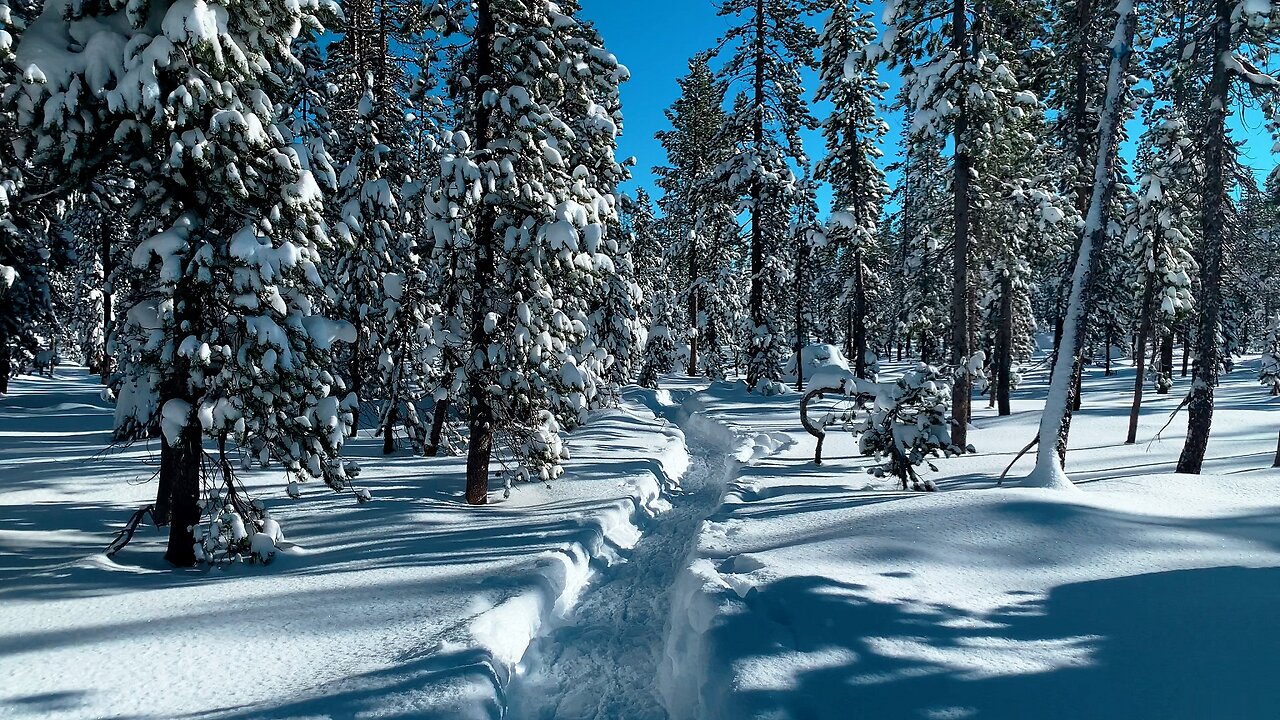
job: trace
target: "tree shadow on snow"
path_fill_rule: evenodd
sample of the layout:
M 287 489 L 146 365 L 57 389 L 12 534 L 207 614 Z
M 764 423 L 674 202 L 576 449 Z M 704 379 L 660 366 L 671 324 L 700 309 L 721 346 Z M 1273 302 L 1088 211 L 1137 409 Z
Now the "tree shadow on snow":
M 1009 605 L 990 616 L 975 617 L 948 607 L 915 608 L 869 600 L 857 585 L 811 576 L 787 578 L 747 595 L 746 603 L 757 611 L 726 616 L 715 630 L 715 642 L 731 657 L 798 657 L 794 677 L 784 675 L 734 694 L 728 716 L 812 718 L 971 718 L 987 720 L 1117 718 L 1274 718 L 1280 714 L 1280 684 L 1274 681 L 1280 666 L 1280 624 L 1274 619 L 1275 599 L 1280 596 L 1280 568 L 1222 567 L 1166 572 L 1063 585 L 1042 599 L 1028 593 L 1013 594 Z

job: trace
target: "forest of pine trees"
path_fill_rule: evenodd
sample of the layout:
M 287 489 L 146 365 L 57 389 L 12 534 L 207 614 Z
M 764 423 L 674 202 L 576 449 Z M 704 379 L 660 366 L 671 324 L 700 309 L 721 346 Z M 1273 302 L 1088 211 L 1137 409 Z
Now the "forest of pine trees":
M 466 502 L 484 505 L 493 485 L 555 481 L 568 454 L 563 436 L 633 383 L 655 388 L 668 374 L 744 379 L 750 391 L 771 396 L 806 381 L 802 354 L 815 343 L 840 348 L 858 380 L 876 381 L 880 362 L 913 358 L 929 366 L 897 380 L 945 432 L 911 453 L 971 451 L 966 432 L 974 402 L 1010 413 L 1010 396 L 1040 347 L 1053 371 L 1032 482 L 1060 486 L 1072 413 L 1090 400 L 1084 366 L 1136 365 L 1128 442 L 1133 443 L 1145 393 L 1184 395 L 1189 425 L 1177 470 L 1199 473 L 1214 422 L 1214 387 L 1240 353 L 1263 352 L 1261 393 L 1280 391 L 1280 168 L 1249 166 L 1235 119 L 1246 111 L 1280 142 L 1280 79 L 1268 72 L 1280 47 L 1280 7 L 1267 0 L 887 0 L 721 0 L 725 33 L 689 60 L 659 140 L 666 155 L 652 187 L 626 192 L 631 163 L 619 155 L 626 70 L 575 0 L 159 0 L 149 3 L 0 0 L 0 394 L 14 374 L 61 360 L 87 365 L 115 406 L 116 441 L 157 440 L 160 461 L 152 517 L 169 528 L 168 561 L 190 566 L 247 539 L 230 518 L 268 522 L 237 482 L 233 454 L 368 500 L 342 445 L 358 431 L 380 436 L 385 453 L 466 455 Z

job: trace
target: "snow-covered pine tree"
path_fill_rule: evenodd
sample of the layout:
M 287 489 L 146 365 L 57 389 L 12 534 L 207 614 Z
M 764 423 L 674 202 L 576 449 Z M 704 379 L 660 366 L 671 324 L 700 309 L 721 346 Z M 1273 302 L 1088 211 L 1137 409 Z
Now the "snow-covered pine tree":
M 776 382 L 788 353 L 785 332 L 774 312 L 786 304 L 768 294 L 770 266 L 787 245 L 784 232 L 789 223 L 777 223 L 777 214 L 789 212 L 800 199 L 791 163 L 806 165 L 799 132 L 818 127 L 804 102 L 800 71 L 816 67 L 814 55 L 819 36 L 805 20 L 818 9 L 814 0 L 722 0 L 717 14 L 738 21 L 727 31 L 719 46 L 727 49 L 728 58 L 719 75 L 727 88 L 743 81 L 747 91 L 729 116 L 723 133 L 736 145 L 733 155 L 718 171 L 729 194 L 743 199 L 741 209 L 749 215 L 750 235 L 749 339 L 747 344 L 746 381 L 752 391 L 761 383 Z
M 642 187 L 625 208 L 624 230 L 631 238 L 631 256 L 642 298 L 642 319 L 646 328 L 646 339 L 637 382 L 642 386 L 656 388 L 660 376 L 673 370 L 677 361 L 675 339 L 677 324 L 676 315 L 678 308 L 673 273 L 674 257 L 668 257 L 649 194 Z
M 688 74 L 679 80 L 680 95 L 664 113 L 673 128 L 656 133 L 666 153 L 668 165 L 654 168 L 658 186 L 664 192 L 659 204 L 663 212 L 658 229 L 667 242 L 668 276 L 674 281 L 676 294 L 684 300 L 683 312 L 677 313 L 679 331 L 675 338 L 687 343 L 686 374 L 722 377 L 732 364 L 723 351 L 737 327 L 742 304 L 736 291 L 726 286 L 734 283 L 731 273 L 743 246 L 731 201 L 715 179 L 716 168 L 730 157 L 732 148 L 722 130 L 727 119 L 722 106 L 726 87 L 714 77 L 705 54 L 690 58 Z
M 834 0 L 821 36 L 821 60 L 816 100 L 832 102 L 833 110 L 822 125 L 828 153 L 816 167 L 816 177 L 829 183 L 833 189 L 833 207 L 827 237 L 844 289 L 836 305 L 828 310 L 842 318 L 844 352 L 859 378 L 869 378 L 867 352 L 868 287 L 875 281 L 867 259 L 874 256 L 878 222 L 889 190 L 877 161 L 883 155 L 879 147 L 889 127 L 878 115 L 877 107 L 883 100 L 887 85 L 880 80 L 874 64 L 868 61 L 865 48 L 874 41 L 877 33 L 871 15 L 861 5 L 844 0 Z
M 970 7 L 967 0 L 892 0 L 885 9 L 886 34 L 881 43 L 891 62 L 902 70 L 904 96 L 913 110 L 911 134 L 938 143 L 949 136 L 952 154 L 951 181 L 952 212 L 951 265 L 952 272 L 949 359 L 958 376 L 952 396 L 955 425 L 953 440 L 963 448 L 966 443 L 972 384 L 966 369 L 972 364 L 971 314 L 977 296 L 971 296 L 969 266 L 976 248 L 973 215 L 974 161 L 1003 135 L 1003 125 L 1018 89 L 1013 55 L 1001 56 L 1002 44 L 994 41 L 1003 19 L 994 12 L 994 6 L 979 4 Z
M 1136 374 L 1126 443 L 1135 443 L 1147 367 L 1147 346 L 1152 339 L 1165 336 L 1164 329 L 1190 314 L 1193 306 L 1191 278 L 1197 268 L 1191 254 L 1194 218 L 1184 195 L 1194 162 L 1190 156 L 1193 140 L 1186 135 L 1186 125 L 1174 107 L 1149 108 L 1148 129 L 1140 143 L 1139 158 L 1141 170 L 1136 194 L 1126 213 L 1125 245 L 1135 270 L 1131 271 L 1128 285 L 1137 297 L 1139 322 L 1134 355 Z
M 316 27 L 337 8 L 321 1 L 210 5 L 181 1 L 151 6 L 145 15 L 128 8 L 63 4 L 41 16 L 17 48 L 18 63 L 30 78 L 20 103 L 20 127 L 31 162 L 56 164 L 68 180 L 97 176 L 110 160 L 123 162 L 142 178 L 141 203 L 147 222 L 130 258 L 148 283 L 138 301 L 126 309 L 118 356 L 128 391 L 121 394 L 118 414 L 138 416 L 127 405 L 151 407 L 163 431 L 156 517 L 171 524 L 167 560 L 178 566 L 190 565 L 214 546 L 198 544 L 193 530 L 207 512 L 213 536 L 230 515 L 260 522 L 249 530 L 267 530 L 262 510 L 239 495 L 227 462 L 205 465 L 202 438 L 260 438 L 294 479 L 321 478 L 336 490 L 348 486 L 347 472 L 337 455 L 351 424 L 350 408 L 341 379 L 332 375 L 330 350 L 343 328 L 311 311 L 322 285 L 317 268 L 328 243 L 320 213 L 323 200 L 316 182 L 289 141 L 278 101 L 287 93 L 286 78 L 299 70 L 291 45 L 302 26 Z M 60 39 L 93 28 L 94 43 L 69 46 Z
M 498 460 L 509 464 L 508 479 L 557 478 L 565 453 L 559 431 L 582 422 L 599 388 L 589 385 L 589 363 L 601 361 L 590 335 L 590 307 L 601 295 L 601 277 L 614 269 L 605 231 L 617 214 L 614 190 L 626 171 L 613 157 L 622 119 L 617 108 L 617 86 L 628 73 L 600 44 L 596 33 L 575 19 L 576 4 L 525 3 L 518 0 L 482 0 L 464 9 L 452 25 L 471 41 L 452 86 L 459 90 L 458 124 L 443 158 L 440 195 L 444 200 L 434 236 L 465 258 L 458 270 L 466 275 L 462 302 L 468 309 L 466 346 L 460 371 L 466 382 L 468 429 L 467 502 L 485 504 L 495 440 L 505 446 Z M 475 217 L 468 232 L 457 234 L 449 218 Z

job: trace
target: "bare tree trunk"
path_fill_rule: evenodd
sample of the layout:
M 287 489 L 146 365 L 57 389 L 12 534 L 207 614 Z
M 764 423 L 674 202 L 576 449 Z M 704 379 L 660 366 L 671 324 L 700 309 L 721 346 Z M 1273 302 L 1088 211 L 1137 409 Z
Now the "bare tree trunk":
M 971 157 L 967 146 L 969 117 L 966 105 L 961 98 L 954 128 L 954 162 L 953 195 L 954 232 L 953 247 L 953 282 L 951 304 L 952 342 L 950 359 L 957 372 L 952 398 L 952 442 L 961 448 L 967 445 L 967 421 L 970 415 L 971 395 L 971 380 L 967 371 L 970 352 L 969 347 L 968 269 L 970 212 L 969 195 Z M 963 59 L 968 54 L 967 3 L 963 0 L 953 0 L 951 49 Z
M 11 349 L 9 344 L 7 331 L 0 324 L 0 394 L 7 394 L 9 391 L 9 383 L 12 372 L 12 368 Z
M 1227 66 L 1231 45 L 1233 3 L 1223 0 L 1214 0 L 1216 15 L 1213 30 L 1213 66 L 1206 106 L 1208 118 L 1205 131 L 1203 216 L 1201 225 L 1199 322 L 1195 343 L 1196 359 L 1188 402 L 1188 426 L 1186 440 L 1177 465 L 1177 473 L 1200 474 L 1209 438 L 1214 408 L 1214 388 L 1217 383 L 1221 348 L 1218 338 L 1222 302 L 1221 291 L 1222 258 L 1226 227 L 1226 148 L 1225 119 L 1230 103 L 1230 80 Z
M 1174 346 L 1172 329 L 1168 329 L 1160 338 L 1160 355 L 1159 366 L 1160 376 L 1157 382 L 1157 394 L 1168 394 L 1172 386 Z
M 1112 54 L 1109 70 L 1107 89 L 1099 124 L 1099 141 L 1094 171 L 1093 190 L 1073 274 L 1067 311 L 1064 317 L 1062 345 L 1057 355 L 1051 375 L 1050 388 L 1041 422 L 1036 467 L 1026 483 L 1034 486 L 1068 488 L 1072 486 L 1062 469 L 1062 460 L 1057 449 L 1065 446 L 1070 430 L 1071 385 L 1074 378 L 1074 366 L 1080 362 L 1079 349 L 1084 338 L 1084 322 L 1089 304 L 1089 293 L 1100 262 L 1115 184 L 1113 170 L 1119 145 L 1118 141 L 1136 23 L 1134 7 L 1131 0 L 1119 0 L 1116 9 L 1118 17 L 1111 46 Z
M 1141 308 L 1142 316 L 1135 348 L 1135 382 L 1127 435 L 1125 444 L 1135 444 L 1144 390 L 1146 363 L 1146 346 L 1153 327 L 1155 277 L 1147 273 Z
M 103 282 L 101 287 L 103 312 L 102 323 L 102 337 L 103 343 L 99 368 L 100 378 L 103 385 L 107 384 L 114 369 L 114 363 L 108 350 L 108 346 L 114 323 L 112 276 L 114 269 L 112 257 L 112 232 L 114 228 L 114 220 L 108 213 L 104 213 L 100 228 L 101 238 L 101 260 L 103 271 Z
M 865 276 L 861 249 L 854 252 L 854 292 L 852 313 L 853 319 L 853 328 L 852 351 L 856 378 L 866 378 L 868 369 L 866 360 L 867 348 L 866 325 L 866 299 Z
M 437 457 L 444 427 L 450 405 L 450 401 L 447 397 L 436 402 L 433 413 L 431 427 L 428 440 L 424 448 L 424 457 Z
M 1011 399 L 1012 331 L 1012 278 L 1006 273 L 1001 279 L 1000 318 L 996 351 L 997 373 L 995 393 L 999 416 L 1007 416 L 1011 414 Z
M 687 375 L 691 377 L 699 377 L 698 358 L 700 335 L 698 327 L 698 319 L 700 311 L 699 302 L 700 291 L 699 276 L 700 271 L 697 252 L 697 238 L 692 235 L 689 239 L 689 268 L 690 288 L 688 302 L 688 314 L 691 331 L 689 341 L 689 353 Z
M 1278 438 L 1277 450 L 1275 457 L 1273 461 L 1273 467 L 1280 467 L 1280 438 Z

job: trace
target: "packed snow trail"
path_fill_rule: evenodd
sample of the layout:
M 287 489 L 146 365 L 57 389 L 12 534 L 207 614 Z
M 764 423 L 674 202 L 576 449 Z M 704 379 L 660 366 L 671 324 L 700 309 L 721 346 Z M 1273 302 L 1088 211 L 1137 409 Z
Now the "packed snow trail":
M 590 720 L 663 720 L 667 717 L 656 684 L 666 642 L 665 629 L 670 611 L 671 591 L 696 543 L 703 520 L 718 508 L 725 486 L 727 449 L 690 436 L 690 464 L 678 487 L 667 492 L 672 508 L 654 518 L 637 544 L 611 565 L 600 569 L 563 625 L 533 643 L 523 661 L 520 675 L 512 681 L 507 698 L 507 718 L 518 720 Z M 683 414 L 680 408 L 670 407 L 672 414 Z

